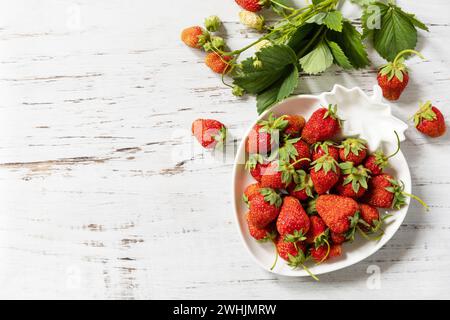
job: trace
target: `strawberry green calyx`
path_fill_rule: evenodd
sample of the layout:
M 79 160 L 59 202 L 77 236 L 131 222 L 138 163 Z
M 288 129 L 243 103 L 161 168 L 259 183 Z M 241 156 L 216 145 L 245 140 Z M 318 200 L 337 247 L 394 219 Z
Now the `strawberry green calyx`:
M 363 219 L 360 219 L 360 213 L 361 212 L 357 211 L 354 216 L 347 217 L 349 218 L 350 224 L 349 230 L 345 233 L 345 238 L 350 241 L 353 241 L 355 237 L 355 234 L 357 229 L 358 223 Z
M 274 205 L 278 208 L 281 207 L 282 203 L 282 199 L 280 195 L 274 190 L 270 188 L 262 188 L 259 192 L 264 196 L 264 200 L 270 204 L 270 205 Z
M 406 197 L 409 197 L 417 201 L 428 211 L 430 210 L 429 206 L 421 199 L 418 196 L 404 192 L 405 187 L 402 181 L 398 180 L 390 179 L 388 180 L 392 186 L 384 188 L 388 191 L 394 194 L 394 200 L 393 198 L 392 208 L 395 209 L 399 209 L 405 205 L 406 203 Z
M 301 140 L 301 138 L 297 138 L 293 139 L 286 139 L 284 145 L 278 151 L 279 156 L 280 160 L 288 162 L 288 161 L 296 159 L 298 155 L 298 151 L 297 150 L 294 146 L 294 144 Z
M 218 142 L 217 143 L 215 147 L 217 149 L 222 149 L 226 140 L 227 134 L 227 129 L 224 127 L 222 127 L 219 131 L 219 133 L 218 134 L 214 136 L 214 140 Z
M 204 30 L 202 34 L 198 36 L 198 45 L 204 48 L 205 50 L 205 45 L 206 45 L 210 42 L 211 38 L 211 37 L 210 33 L 206 30 Z
M 356 138 L 347 138 L 347 139 L 343 141 L 341 146 L 339 147 L 344 149 L 344 154 L 346 158 L 349 154 L 351 151 L 354 155 L 358 156 L 360 152 L 367 149 L 367 143 L 365 140 Z
M 265 237 L 263 239 L 259 240 L 257 240 L 257 242 L 264 243 L 271 241 L 274 241 L 276 239 L 277 235 L 278 234 L 274 231 L 270 232 L 267 232 Z
M 316 207 L 317 196 L 309 201 L 308 202 L 306 208 L 306 213 L 311 216 L 312 215 L 317 215 L 318 213 Z
M 309 257 L 304 254 L 302 250 L 298 250 L 298 254 L 295 256 L 289 254 L 288 257 L 289 258 L 288 265 L 294 269 L 295 269 L 301 266 L 311 277 L 317 281 L 319 281 L 319 278 L 312 273 L 305 265 L 305 263 L 308 259 Z
M 379 73 L 383 76 L 388 76 L 388 81 L 392 80 L 394 76 L 402 83 L 404 78 L 404 73 L 407 73 L 407 68 L 405 64 L 405 60 L 403 56 L 406 54 L 413 54 L 418 55 L 421 59 L 425 59 L 423 55 L 417 51 L 407 49 L 409 50 L 404 50 L 399 53 L 396 57 L 393 62 L 390 62 L 384 66 L 380 68 Z
M 339 164 L 340 169 L 341 167 L 342 173 L 346 176 L 343 182 L 344 186 L 350 183 L 352 184 L 352 188 L 355 193 L 358 193 L 360 188 L 368 189 L 368 185 L 367 182 L 370 177 L 370 170 L 367 169 L 362 165 L 355 167 L 352 162 L 346 162 Z
M 204 24 L 206 29 L 211 32 L 217 32 L 221 25 L 221 21 L 219 17 L 214 15 L 207 18 L 205 20 Z
M 284 236 L 284 241 L 292 243 L 296 243 L 297 242 L 306 240 L 306 238 L 302 231 L 297 230 L 293 230 L 295 231 L 291 234 L 288 234 Z
M 267 120 L 262 120 L 257 123 L 261 126 L 260 132 L 266 132 L 270 133 L 274 131 L 275 130 L 282 130 L 286 128 L 289 123 L 285 118 L 287 117 L 283 115 L 283 116 L 279 117 L 275 117 L 273 113 L 272 113 L 268 116 Z
M 249 207 L 249 202 L 248 197 L 244 194 L 243 193 L 242 198 L 243 201 L 246 205 L 248 209 Z
M 326 229 L 326 230 L 317 236 L 315 237 L 314 241 L 314 245 L 316 249 L 317 249 L 323 245 L 328 245 L 329 247 L 329 241 L 328 243 L 329 235 L 329 229 Z
M 232 94 L 235 96 L 240 97 L 244 95 L 245 94 L 245 90 L 241 87 L 237 85 L 234 85 L 232 88 Z
M 342 127 L 342 120 L 338 117 L 337 112 L 337 105 L 335 104 L 336 105 L 329 104 L 328 108 L 326 113 L 324 114 L 323 119 L 325 119 L 329 117 L 337 121 L 339 125 L 339 127 Z
M 282 181 L 285 185 L 289 185 L 293 180 L 294 182 L 299 172 L 295 169 L 295 165 L 300 162 L 305 161 L 310 161 L 310 159 L 308 158 L 301 158 L 292 163 L 285 161 L 281 160 L 277 163 L 279 163 L 278 167 L 278 171 L 281 172 L 281 177 Z
M 427 101 L 427 102 L 421 105 L 419 110 L 413 117 L 414 119 L 414 123 L 416 127 L 419 125 L 422 120 L 426 120 L 433 121 L 437 119 L 437 115 L 436 114 L 432 109 L 432 105 L 431 101 Z
M 225 40 L 221 37 L 216 36 L 212 36 L 209 41 L 204 44 L 203 47 L 206 52 L 221 50 L 225 47 Z
M 264 164 L 265 161 L 263 156 L 259 154 L 251 154 L 245 164 L 245 169 L 249 171 L 255 169 L 258 164 Z
M 296 192 L 300 191 L 305 190 L 306 195 L 311 198 L 313 198 L 313 192 L 314 188 L 312 180 L 308 174 L 303 170 L 297 170 L 297 174 L 294 177 L 294 181 L 296 185 L 293 191 Z
M 336 160 L 332 157 L 328 155 L 324 155 L 315 161 L 311 163 L 312 168 L 317 172 L 323 169 L 325 173 L 328 173 L 330 170 L 337 174 L 337 168 L 339 165 Z
M 389 165 L 389 159 L 392 158 L 397 155 L 401 148 L 400 145 L 400 139 L 398 134 L 395 130 L 394 132 L 396 136 L 397 144 L 397 148 L 395 152 L 388 156 L 386 156 L 382 150 L 377 150 L 374 154 L 375 158 L 375 162 L 378 167 L 383 170 L 387 168 Z
M 333 141 L 327 140 L 326 141 L 314 143 L 313 146 L 312 145 L 314 151 L 317 152 L 317 151 L 319 147 L 327 154 L 329 153 L 329 146 L 336 146 L 336 145 Z

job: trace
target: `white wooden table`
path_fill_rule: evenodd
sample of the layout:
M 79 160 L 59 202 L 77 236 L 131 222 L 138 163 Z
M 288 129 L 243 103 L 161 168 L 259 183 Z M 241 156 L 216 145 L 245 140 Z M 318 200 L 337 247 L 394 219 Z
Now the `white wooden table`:
M 429 141 L 411 128 L 403 147 L 411 168 L 415 192 L 430 204 L 433 213 L 427 214 L 416 204 L 412 205 L 404 224 L 393 239 L 374 256 L 350 268 L 322 276 L 320 284 L 308 279 L 281 278 L 267 273 L 256 266 L 239 240 L 230 200 L 232 158 L 218 159 L 192 145 L 189 130 L 192 120 L 201 117 L 213 117 L 227 124 L 234 139 L 239 141 L 243 131 L 256 116 L 254 98 L 236 99 L 203 64 L 203 55 L 185 47 L 179 40 L 179 32 L 184 27 L 200 23 L 207 15 L 218 14 L 223 18 L 231 48 L 238 48 L 258 36 L 238 23 L 235 1 L 171 0 L 161 1 L 89 0 L 70 1 L 58 0 L 3 0 L 0 6 L 0 298 L 262 298 L 273 299 L 362 298 L 450 298 L 450 169 L 449 137 Z M 430 28 L 430 34 L 421 33 L 419 48 L 429 61 L 410 60 L 412 80 L 402 100 L 393 106 L 395 114 L 404 120 L 415 111 L 419 100 L 431 99 L 448 114 L 450 75 L 450 47 L 449 2 L 444 0 L 399 1 L 405 10 L 415 12 Z M 335 70 L 318 77 L 302 77 L 299 93 L 317 93 L 329 90 L 335 82 L 350 87 L 358 85 L 371 94 L 377 72 L 373 69 L 349 72 Z M 369 272 L 381 269 L 379 287 Z M 383 62 L 373 54 L 374 64 Z

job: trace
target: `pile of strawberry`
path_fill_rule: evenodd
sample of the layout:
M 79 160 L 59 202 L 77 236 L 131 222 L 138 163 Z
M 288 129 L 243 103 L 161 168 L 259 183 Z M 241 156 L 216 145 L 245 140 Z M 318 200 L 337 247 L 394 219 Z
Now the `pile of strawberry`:
M 260 121 L 253 128 L 245 142 L 247 157 L 246 167 L 257 182 L 245 188 L 243 198 L 249 209 L 246 217 L 250 235 L 258 241 L 272 241 L 276 246 L 277 254 L 293 268 L 301 267 L 310 272 L 304 263 L 310 258 L 319 264 L 342 254 L 342 243 L 353 240 L 357 231 L 368 239 L 379 239 L 383 233 L 382 223 L 389 215 L 381 215 L 377 208 L 390 209 L 398 209 L 405 205 L 406 196 L 416 197 L 404 192 L 402 183 L 384 172 L 388 165 L 388 159 L 397 153 L 387 156 L 380 150 L 370 155 L 366 141 L 355 137 L 348 137 L 341 141 L 336 140 L 341 128 L 341 121 L 337 115 L 337 107 L 331 105 L 327 108 L 323 107 L 314 112 L 307 122 L 302 116 L 296 115 L 269 116 L 267 120 Z

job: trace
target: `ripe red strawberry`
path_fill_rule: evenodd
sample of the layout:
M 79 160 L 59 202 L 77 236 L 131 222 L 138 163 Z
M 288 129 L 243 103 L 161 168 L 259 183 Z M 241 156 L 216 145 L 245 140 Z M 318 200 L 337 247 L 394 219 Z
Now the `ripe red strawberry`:
M 369 189 L 366 193 L 362 201 L 375 207 L 384 208 L 393 208 L 398 209 L 402 207 L 405 203 L 406 198 L 403 194 L 403 188 L 398 181 L 394 180 L 392 176 L 386 174 L 382 174 L 374 177 L 369 181 Z
M 295 198 L 290 196 L 286 196 L 283 201 L 283 203 L 276 224 L 278 233 L 283 237 L 284 237 L 285 241 L 292 242 L 302 241 L 306 239 L 305 236 L 308 231 L 310 227 L 310 220 L 299 201 Z
M 338 163 L 331 156 L 325 155 L 312 163 L 310 174 L 312 180 L 316 191 L 319 195 L 323 194 L 327 192 L 338 182 L 340 175 L 340 169 Z
M 366 231 L 372 228 L 378 227 L 381 222 L 380 217 L 378 210 L 374 207 L 370 205 L 364 204 L 360 204 L 360 216 L 362 220 L 363 221 L 359 220 L 362 224 L 361 228 Z
M 409 76 L 407 68 L 404 63 L 404 59 L 402 56 L 408 53 L 413 53 L 419 55 L 423 60 L 424 58 L 419 52 L 412 50 L 404 50 L 399 53 L 392 63 L 391 61 L 380 69 L 377 76 L 378 83 L 381 88 L 383 92 L 383 96 L 387 99 L 393 101 L 398 100 L 408 84 L 409 80 Z
M 312 147 L 312 160 L 315 161 L 321 157 L 325 155 L 329 155 L 337 161 L 339 160 L 339 150 L 337 146 L 336 146 L 334 142 L 327 140 L 327 141 L 315 143 Z
M 232 59 L 230 56 L 222 56 L 215 52 L 212 52 L 208 53 L 205 59 L 205 64 L 214 72 L 220 74 L 224 74 L 228 72 L 231 69 L 229 61 Z
M 247 11 L 256 12 L 260 11 L 268 2 L 267 0 L 235 0 L 237 4 Z
M 400 139 L 396 131 L 394 131 L 397 141 L 397 148 L 395 152 L 388 156 L 386 156 L 384 152 L 382 150 L 378 150 L 373 154 L 368 156 L 364 162 L 364 166 L 369 170 L 370 170 L 372 176 L 378 175 L 383 173 L 384 169 L 386 169 L 389 165 L 389 159 L 397 155 L 400 150 Z
M 257 153 L 263 155 L 267 155 L 275 146 L 278 142 L 280 133 L 288 125 L 288 121 L 286 121 L 284 116 L 276 117 L 271 113 L 266 120 L 262 120 L 257 123 L 253 128 L 246 139 L 246 143 L 245 145 L 247 153 L 253 154 Z
M 289 194 L 294 197 L 301 201 L 305 201 L 309 198 L 313 198 L 314 186 L 309 174 L 302 170 L 298 170 L 296 176 L 294 176 L 294 181 L 289 185 L 288 190 Z
M 279 236 L 276 242 L 277 251 L 280 257 L 285 260 L 287 261 L 294 260 L 290 258 L 292 257 L 296 258 L 299 254 L 303 256 L 306 251 L 306 246 L 301 242 L 294 243 L 285 241 L 283 237 Z
M 332 246 L 331 244 L 329 255 L 328 254 L 328 259 L 329 259 L 341 256 L 342 254 L 342 249 L 341 245 L 337 244 L 333 244 Z
M 312 259 L 318 263 L 318 264 L 323 262 L 328 259 L 330 247 L 326 245 L 320 245 L 322 246 L 314 247 L 314 246 L 309 248 L 310 255 Z
M 317 142 L 326 140 L 330 139 L 334 136 L 340 131 L 341 125 L 341 121 L 337 115 L 337 106 L 335 105 L 334 107 L 330 104 L 328 108 L 321 108 L 314 112 L 310 118 L 307 122 L 302 132 L 302 137 L 307 143 L 312 144 Z
M 446 126 L 444 117 L 438 108 L 434 107 L 429 100 L 420 107 L 419 111 L 414 115 L 414 120 L 415 126 L 417 130 L 430 137 L 439 137 L 445 134 L 446 130 Z
M 269 224 L 275 220 L 278 216 L 282 202 L 281 196 L 272 189 L 268 188 L 263 188 L 259 190 L 259 194 L 254 195 L 249 201 L 250 212 L 248 216 L 248 219 L 253 226 L 260 229 L 265 228 Z
M 299 115 L 287 115 L 286 114 L 285 119 L 288 123 L 288 124 L 284 131 L 284 134 L 289 136 L 290 137 L 299 137 L 305 125 L 305 119 L 303 116 Z
M 348 231 L 352 226 L 352 219 L 359 210 L 359 206 L 357 202 L 351 198 L 334 195 L 320 195 L 316 202 L 316 208 L 320 216 L 326 224 L 330 229 L 332 231 L 336 233 L 344 233 Z
M 364 166 L 360 165 L 355 167 L 352 162 L 346 162 L 339 164 L 342 174 L 338 182 L 335 187 L 336 193 L 339 195 L 349 197 L 356 199 L 362 197 L 366 191 L 368 187 L 368 183 L 367 183 L 370 178 L 369 172 Z
M 219 148 L 223 147 L 223 143 L 225 142 L 226 138 L 227 131 L 225 126 L 220 122 L 216 120 L 210 119 L 196 119 L 192 124 L 191 130 L 193 134 L 203 147 L 210 149 L 215 147 Z
M 275 239 L 277 235 L 275 228 L 273 224 L 271 224 L 264 228 L 260 229 L 254 226 L 251 222 L 248 217 L 249 213 L 247 213 L 246 217 L 248 224 L 248 229 L 250 234 L 254 239 L 258 241 L 263 242 L 271 240 L 275 240 Z
M 330 234 L 331 239 L 333 243 L 334 244 L 338 245 L 343 243 L 347 240 L 345 234 L 337 233 L 331 231 Z
M 181 40 L 188 46 L 194 48 L 200 48 L 206 43 L 209 38 L 209 34 L 202 28 L 198 26 L 195 26 L 184 29 L 181 34 Z
M 246 171 L 247 169 L 256 181 L 260 182 L 265 169 L 268 167 L 269 163 L 266 163 L 264 158 L 262 155 L 256 154 L 250 154 L 249 158 L 246 163 L 245 165 Z
M 306 233 L 306 238 L 305 242 L 309 244 L 314 244 L 316 248 L 322 245 L 327 243 L 328 235 L 327 227 L 323 220 L 318 216 L 311 216 L 310 219 L 310 228 L 307 234 Z
M 255 183 L 247 186 L 245 190 L 244 189 L 243 197 L 242 197 L 244 202 L 248 205 L 249 205 L 249 200 L 250 200 L 254 197 L 252 196 L 258 195 L 261 188 L 261 187 L 259 183 Z
M 354 166 L 361 164 L 367 156 L 367 143 L 365 140 L 354 138 L 348 138 L 343 141 L 340 147 L 339 154 L 341 161 L 346 162 L 353 162 Z
M 279 154 L 279 159 L 287 163 L 292 163 L 295 169 L 308 168 L 310 161 L 310 149 L 308 144 L 303 141 L 299 138 L 295 138 L 293 139 L 289 139 L 285 141 L 283 146 L 278 150 Z
M 268 164 L 268 165 L 262 173 L 261 178 L 261 186 L 266 188 L 280 189 L 284 188 L 289 184 L 283 183 L 282 176 L 282 172 L 278 161 L 274 161 Z

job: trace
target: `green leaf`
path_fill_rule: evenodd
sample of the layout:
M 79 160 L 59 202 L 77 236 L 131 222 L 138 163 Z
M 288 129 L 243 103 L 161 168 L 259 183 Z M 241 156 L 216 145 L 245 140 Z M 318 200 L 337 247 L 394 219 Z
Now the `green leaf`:
M 345 54 L 337 43 L 332 41 L 327 41 L 327 43 L 333 55 L 335 61 L 337 65 L 338 65 L 344 69 L 351 69 L 353 68 L 350 62 Z
M 323 24 L 325 19 L 327 15 L 327 13 L 325 12 L 319 12 L 307 20 L 306 23 L 310 23 L 310 24 L 314 23 L 319 25 Z
M 328 12 L 328 13 L 324 19 L 323 22 L 329 29 L 340 32 L 342 31 L 343 24 L 342 21 L 343 20 L 342 13 L 339 11 L 330 11 L 332 12 Z
M 363 27 L 365 36 L 372 36 L 374 48 L 384 58 L 389 61 L 393 61 L 399 52 L 408 49 L 415 49 L 417 42 L 417 28 L 428 31 L 428 28 L 412 14 L 404 12 L 401 8 L 393 4 L 384 4 L 380 2 L 376 2 L 373 6 L 377 6 L 377 10 L 372 7 L 366 8 L 362 19 Z M 380 15 L 379 22 L 379 28 L 374 28 L 369 25 L 369 20 L 377 11 Z
M 298 85 L 299 75 L 297 67 L 291 66 L 289 71 L 286 74 L 286 76 L 280 79 L 274 84 L 266 90 L 257 95 L 257 111 L 259 115 L 268 108 L 274 104 L 286 98 L 291 95 Z
M 287 45 L 291 47 L 296 53 L 306 46 L 309 40 L 312 36 L 312 34 L 316 33 L 318 29 L 321 27 L 315 24 L 305 24 L 297 28 L 297 29 L 292 35 L 287 43 Z
M 326 43 L 322 41 L 316 47 L 316 48 L 302 58 L 300 59 L 300 63 L 304 71 L 309 74 L 316 74 L 324 71 L 330 67 L 333 63 L 333 56 L 329 48 Z
M 360 6 L 363 7 L 367 6 L 376 2 L 378 1 L 376 0 L 351 0 L 351 2 Z
M 342 32 L 330 31 L 328 33 L 328 39 L 331 41 L 336 42 L 345 54 L 353 67 L 358 69 L 369 65 L 370 63 L 365 47 L 362 41 L 361 35 L 356 29 L 348 20 L 344 20 L 343 25 Z
M 234 77 L 234 84 L 239 86 L 249 93 L 256 94 L 261 92 L 268 88 L 282 77 L 287 67 L 292 64 L 296 64 L 297 57 L 294 51 L 287 45 L 274 45 L 263 49 L 255 54 L 257 59 L 262 63 L 262 67 L 255 67 L 253 57 L 247 59 L 242 62 L 241 70 L 238 75 Z

